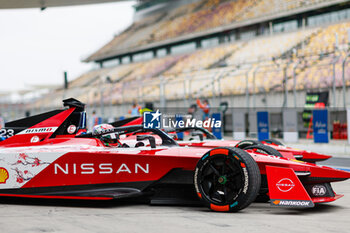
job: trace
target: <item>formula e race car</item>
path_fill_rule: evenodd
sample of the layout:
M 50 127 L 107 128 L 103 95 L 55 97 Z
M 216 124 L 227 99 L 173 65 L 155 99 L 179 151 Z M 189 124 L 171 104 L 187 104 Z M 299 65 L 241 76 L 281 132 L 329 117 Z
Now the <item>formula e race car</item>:
M 213 148 L 221 146 L 237 147 L 243 149 L 255 150 L 259 150 L 268 154 L 278 156 L 280 157 L 293 158 L 307 162 L 314 162 L 326 160 L 332 157 L 332 156 L 309 151 L 292 148 L 284 145 L 276 139 L 269 139 L 261 141 L 253 140 L 244 140 L 240 141 L 236 140 L 220 140 L 216 138 L 213 134 L 206 129 L 201 127 L 184 127 L 179 129 L 168 130 L 169 133 L 174 132 L 178 133 L 189 132 L 191 137 L 187 141 L 183 140 L 178 141 L 179 145 L 182 146 L 200 147 Z
M 21 130 L 0 143 L 0 196 L 31 198 L 106 200 L 128 198 L 139 198 L 153 204 L 174 204 L 201 203 L 215 211 L 238 211 L 247 207 L 260 195 L 269 195 L 271 205 L 291 207 L 313 207 L 316 203 L 331 202 L 343 196 L 334 192 L 330 183 L 350 179 L 350 173 L 343 171 L 289 159 L 264 155 L 256 151 L 249 153 L 239 148 L 229 147 L 220 147 L 212 149 L 204 148 L 181 147 L 166 133 L 157 129 L 145 129 L 140 125 L 107 128 L 98 132 L 85 133 L 84 105 L 75 99 L 68 99 L 63 102 L 68 108 L 38 115 L 9 123 L 16 131 Z M 136 133 L 136 140 L 128 142 L 119 139 L 124 135 L 128 135 Z M 157 145 L 154 135 L 161 139 L 161 144 Z
M 326 160 L 332 157 L 332 156 L 309 151 L 305 150 L 297 149 L 285 146 L 279 141 L 275 139 L 267 139 L 262 141 L 252 140 L 220 140 L 208 130 L 202 127 L 183 127 L 179 128 L 170 128 L 164 129 L 167 133 L 171 135 L 177 141 L 180 146 L 201 147 L 209 148 L 213 148 L 225 146 L 230 147 L 236 147 L 247 150 L 254 151 L 259 150 L 260 153 L 293 159 L 295 159 L 307 162 L 313 163 Z M 142 124 L 142 117 L 134 117 L 111 123 L 114 126 L 125 126 L 138 124 Z M 188 140 L 184 140 L 184 133 L 187 133 L 189 135 Z M 133 138 L 131 136 L 129 139 Z

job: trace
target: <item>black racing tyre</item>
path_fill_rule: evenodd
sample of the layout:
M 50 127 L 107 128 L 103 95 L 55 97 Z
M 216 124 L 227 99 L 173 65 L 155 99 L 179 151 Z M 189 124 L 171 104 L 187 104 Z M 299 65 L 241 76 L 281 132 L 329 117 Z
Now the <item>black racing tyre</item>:
M 252 150 L 257 152 L 258 153 L 266 154 L 267 155 L 271 155 L 279 157 L 283 157 L 283 156 L 280 152 L 275 149 L 271 147 L 266 145 L 261 144 L 259 145 L 254 145 L 245 147 L 244 150 Z
M 241 149 L 245 149 L 245 147 L 253 145 L 258 145 L 262 144 L 262 143 L 256 140 L 243 140 L 241 141 L 234 146 Z
M 261 141 L 264 142 L 268 144 L 273 144 L 277 145 L 284 146 L 284 144 L 278 140 L 271 138 L 273 139 L 266 139 Z
M 255 199 L 259 192 L 261 181 L 261 177 L 259 168 L 256 162 L 248 153 L 243 150 L 238 148 L 219 147 L 209 151 L 198 161 L 194 175 L 194 184 L 198 196 L 207 207 L 214 211 L 232 212 L 236 212 L 249 206 Z

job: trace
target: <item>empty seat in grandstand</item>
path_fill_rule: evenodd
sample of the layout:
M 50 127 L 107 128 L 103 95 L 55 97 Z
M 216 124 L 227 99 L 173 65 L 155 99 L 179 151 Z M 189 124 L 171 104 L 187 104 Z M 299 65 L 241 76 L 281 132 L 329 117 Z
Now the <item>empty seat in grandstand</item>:
M 290 50 L 313 33 L 317 29 L 308 29 L 308 30 L 279 34 L 272 36 L 266 36 L 253 39 L 248 41 L 230 57 L 226 60 L 228 64 L 233 64 L 249 62 L 255 62 L 259 60 L 265 60 L 275 58 L 280 56 L 284 53 Z
M 155 76 L 161 75 L 163 72 L 167 70 L 175 64 L 179 59 L 183 58 L 183 56 L 170 56 L 166 57 L 155 59 L 150 60 L 138 63 L 141 65 L 136 69 L 135 68 L 131 74 L 126 78 L 126 81 L 139 80 L 145 80 Z
M 90 85 L 94 82 L 102 77 L 106 74 L 111 70 L 110 68 L 106 68 L 104 69 L 98 69 L 90 71 L 87 72 L 81 75 L 80 76 L 69 83 L 69 87 L 71 88 L 76 87 L 80 87 Z
M 326 54 L 335 51 L 337 45 L 340 47 L 349 43 L 348 36 L 348 30 L 350 27 L 350 22 L 343 22 L 345 23 L 340 23 L 327 26 L 319 30 L 311 36 L 309 41 L 305 45 L 305 46 L 298 51 L 298 55 L 305 55 Z
M 328 1 L 326 0 L 273 0 L 259 0 L 255 1 L 251 1 L 254 2 L 253 7 L 248 8 L 244 13 L 245 14 L 240 15 L 237 20 L 241 21 L 260 17 L 265 15 L 269 15 L 284 12 L 289 11 L 297 8 L 309 6 L 318 3 Z
M 236 50 L 240 45 L 240 43 L 234 43 L 232 44 L 228 44 L 220 46 L 213 48 L 204 49 L 196 51 L 192 53 L 187 56 L 185 56 L 181 59 L 170 69 L 165 74 L 174 74 L 184 72 L 188 72 L 197 70 L 201 70 L 209 68 L 222 60 Z
M 114 55 L 116 53 L 128 52 L 132 48 L 143 46 L 152 43 L 204 31 L 208 32 L 215 28 L 250 19 L 273 14 L 321 3 L 327 0 L 302 0 L 298 1 L 288 0 L 257 0 L 253 1 L 239 0 L 203 0 L 190 3 L 166 12 L 151 15 L 135 21 L 132 25 L 117 35 L 108 43 L 96 52 L 86 59 L 90 61 Z

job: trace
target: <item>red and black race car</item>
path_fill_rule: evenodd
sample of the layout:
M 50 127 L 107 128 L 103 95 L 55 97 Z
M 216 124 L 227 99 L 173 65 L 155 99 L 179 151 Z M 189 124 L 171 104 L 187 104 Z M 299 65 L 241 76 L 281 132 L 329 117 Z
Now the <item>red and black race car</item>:
M 213 148 L 222 146 L 237 147 L 243 149 L 264 152 L 272 155 L 289 158 L 293 158 L 307 162 L 314 162 L 326 160 L 332 157 L 332 156 L 309 151 L 292 148 L 284 145 L 276 139 L 269 139 L 261 141 L 253 140 L 244 140 L 240 141 L 236 140 L 219 140 L 210 132 L 207 129 L 199 127 L 184 127 L 182 128 L 175 129 L 167 131 L 170 133 L 173 132 L 179 133 L 186 132 L 190 132 L 190 136 L 189 140 L 185 141 L 184 140 L 178 141 L 179 145 L 182 146 L 200 147 Z M 274 149 L 269 149 L 268 147 L 272 148 Z
M 0 196 L 31 198 L 106 200 L 128 198 L 138 198 L 149 201 L 149 203 L 166 204 L 174 203 L 181 204 L 200 202 L 215 211 L 237 211 L 245 208 L 260 195 L 269 195 L 271 205 L 293 207 L 313 207 L 316 203 L 331 202 L 343 196 L 334 192 L 331 186 L 332 182 L 342 181 L 350 178 L 349 172 L 274 156 L 268 156 L 255 152 L 248 153 L 242 149 L 230 147 L 221 147 L 212 149 L 202 148 L 181 147 L 166 133 L 157 129 L 145 129 L 140 125 L 111 128 L 99 133 L 85 133 L 85 120 L 84 105 L 75 99 L 68 99 L 63 102 L 67 108 L 15 121 L 8 125 L 13 127 L 17 124 L 16 134 L 0 143 Z M 136 137 L 136 141 L 128 144 L 118 139 L 123 135 L 133 133 L 147 133 Z M 105 141 L 106 135 L 113 135 L 115 139 L 112 144 Z M 162 140 L 158 146 L 152 133 Z
M 279 141 L 275 139 L 269 139 L 261 141 L 253 140 L 221 140 L 216 138 L 216 136 L 206 129 L 202 127 L 183 127 L 174 129 L 172 128 L 164 130 L 169 134 L 172 135 L 173 138 L 178 141 L 179 146 L 201 147 L 208 148 L 224 147 L 223 146 L 240 148 L 245 150 L 254 151 L 258 150 L 260 153 L 293 159 L 301 160 L 302 161 L 313 163 L 326 160 L 332 157 L 332 156 L 304 150 L 289 147 L 284 145 Z M 111 123 L 114 126 L 125 126 L 138 124 L 142 124 L 142 117 L 134 117 Z M 177 136 L 183 133 L 187 133 L 189 136 L 187 141 Z M 128 136 L 129 140 L 134 138 L 137 136 Z

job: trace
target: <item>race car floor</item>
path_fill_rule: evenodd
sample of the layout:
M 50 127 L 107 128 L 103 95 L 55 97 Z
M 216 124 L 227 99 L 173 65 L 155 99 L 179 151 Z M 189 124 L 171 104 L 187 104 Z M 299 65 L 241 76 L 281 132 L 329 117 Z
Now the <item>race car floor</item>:
M 126 204 L 116 203 L 102 204 L 87 202 L 51 201 L 34 200 L 0 199 L 0 226 L 1 232 L 104 232 L 119 232 L 123 233 L 136 232 L 168 233 L 191 232 L 209 232 L 213 233 L 222 232 L 276 233 L 289 232 L 349 232 L 350 226 L 350 181 L 333 184 L 334 190 L 346 196 L 332 203 L 323 204 L 311 209 L 292 209 L 272 207 L 267 203 L 255 203 L 238 213 L 218 213 L 210 211 L 204 207 L 178 206 L 151 206 L 143 204 Z

